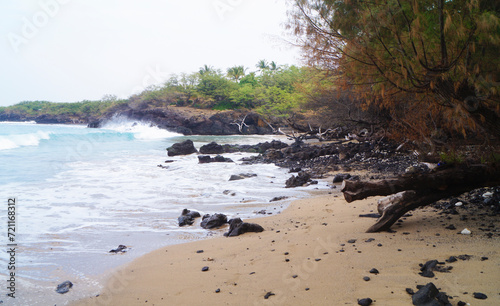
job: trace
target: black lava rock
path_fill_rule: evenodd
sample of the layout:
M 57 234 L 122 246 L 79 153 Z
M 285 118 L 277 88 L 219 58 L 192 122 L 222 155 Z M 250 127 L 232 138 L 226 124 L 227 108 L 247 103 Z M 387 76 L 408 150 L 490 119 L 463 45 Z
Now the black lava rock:
M 373 302 L 373 300 L 369 298 L 366 298 L 358 300 L 358 305 L 364 306 L 368 306 L 372 304 Z
M 431 278 L 435 276 L 436 275 L 432 272 L 438 263 L 438 261 L 436 260 L 431 260 L 422 265 L 421 269 L 419 270 L 423 271 L 419 273 L 420 275 L 424 277 Z
M 233 162 L 233 160 L 229 158 L 226 158 L 220 155 L 217 155 L 217 156 L 213 158 L 207 155 L 199 155 L 198 158 L 200 164 L 218 162 Z
M 171 146 L 171 147 L 167 148 L 168 154 L 168 156 L 186 155 L 194 153 L 198 152 L 197 151 L 192 141 L 188 139 L 188 140 L 185 141 L 180 143 L 176 143 Z
M 376 268 L 373 268 L 368 272 L 374 274 L 379 274 L 379 272 Z
M 229 181 L 241 180 L 243 179 L 257 176 L 257 174 L 249 173 L 241 173 L 237 175 L 231 175 L 229 179 Z
M 236 218 L 228 221 L 230 225 L 229 231 L 226 233 L 224 233 L 224 236 L 229 237 L 237 236 L 248 232 L 260 232 L 265 231 L 263 227 L 257 224 L 253 223 L 249 223 L 243 222 L 240 218 Z
M 351 176 L 349 173 L 339 173 L 341 174 L 336 174 L 333 179 L 333 183 L 338 183 L 348 179 L 352 177 Z
M 191 225 L 194 223 L 194 219 L 200 217 L 201 217 L 200 213 L 195 211 L 191 211 L 187 209 L 184 209 L 181 214 L 182 215 L 178 217 L 178 222 L 179 226 Z
M 211 142 L 210 144 L 204 145 L 200 147 L 200 153 L 205 154 L 220 154 L 224 153 L 224 149 L 222 145 L 220 145 L 215 142 Z
M 56 292 L 61 294 L 65 294 L 65 293 L 69 292 L 69 291 L 72 287 L 73 286 L 72 282 L 68 281 L 65 281 L 57 286 Z
M 437 296 L 436 297 L 437 301 L 442 305 L 446 305 L 446 306 L 450 305 L 451 306 L 451 302 L 450 304 L 448 297 L 445 292 L 439 292 Z
M 122 253 L 127 252 L 127 247 L 124 245 L 119 245 L 118 248 L 110 250 L 109 253 Z
M 271 292 L 267 292 L 265 296 L 263 297 L 266 299 L 267 299 L 271 296 L 275 295 L 275 294 Z
M 413 305 L 432 305 L 441 306 L 439 302 L 435 299 L 439 292 L 439 291 L 432 282 L 426 285 L 414 294 L 412 295 L 412 299 Z
M 223 214 L 217 214 L 211 215 L 208 214 L 203 216 L 203 218 L 201 224 L 200 224 L 202 228 L 207 229 L 217 228 L 227 223 L 227 216 Z
M 297 176 L 293 176 L 291 177 L 285 182 L 286 188 L 289 188 L 302 186 L 311 181 L 311 176 L 309 173 L 302 171 L 300 172 L 299 172 Z
M 486 299 L 487 299 L 487 295 L 482 293 L 476 292 L 474 292 L 473 295 L 474 298 L 483 300 Z

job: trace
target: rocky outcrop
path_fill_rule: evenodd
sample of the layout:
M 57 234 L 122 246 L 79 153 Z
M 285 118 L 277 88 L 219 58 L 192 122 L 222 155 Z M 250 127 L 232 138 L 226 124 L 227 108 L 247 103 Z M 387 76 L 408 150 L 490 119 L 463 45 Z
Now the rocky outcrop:
M 213 158 L 208 155 L 199 155 L 198 158 L 200 164 L 206 163 L 221 162 L 234 162 L 232 159 L 223 157 L 224 156 L 218 155 Z
M 99 127 L 103 125 L 114 116 L 121 116 L 136 120 L 146 121 L 165 129 L 187 135 L 223 135 L 246 134 L 272 134 L 273 131 L 260 115 L 255 113 L 236 110 L 226 111 L 216 111 L 196 109 L 192 108 L 170 107 L 139 109 L 134 109 L 127 105 L 121 105 L 113 110 L 103 118 L 89 123 L 88 127 Z M 244 118 L 244 125 L 242 123 Z
M 70 281 L 65 281 L 57 286 L 56 291 L 57 293 L 64 294 L 68 292 L 73 287 L 73 283 Z
M 207 214 L 203 216 L 201 224 L 200 224 L 202 228 L 207 229 L 217 228 L 227 223 L 227 216 L 223 214 L 217 213 L 213 215 L 211 215 Z
M 108 252 L 110 253 L 124 253 L 128 251 L 127 246 L 123 245 L 119 245 L 116 249 L 113 249 Z
M 191 211 L 187 209 L 184 209 L 181 214 L 182 215 L 178 217 L 178 222 L 180 227 L 187 225 L 192 225 L 194 222 L 195 218 L 201 217 L 200 213 L 196 211 Z
M 257 174 L 251 173 L 241 173 L 237 175 L 231 175 L 229 181 L 241 180 L 247 178 L 249 178 L 257 176 Z
M 229 220 L 230 227 L 228 232 L 223 234 L 225 235 L 223 236 L 229 237 L 238 236 L 245 233 L 250 232 L 260 232 L 265 231 L 263 227 L 257 224 L 253 223 L 249 223 L 243 222 L 240 218 L 236 218 L 234 219 Z
M 310 182 L 311 182 L 311 176 L 309 173 L 302 171 L 300 172 L 299 172 L 297 176 L 293 176 L 293 174 L 286 182 L 286 188 L 289 188 L 302 186 Z
M 171 147 L 167 148 L 168 154 L 168 156 L 186 155 L 194 153 L 198 153 L 192 141 L 188 139 L 183 142 L 173 144 Z
M 223 149 L 225 153 L 243 152 L 254 153 L 265 153 L 269 151 L 278 150 L 289 147 L 287 146 L 289 145 L 285 143 L 278 140 L 274 140 L 270 142 L 259 143 L 255 145 L 238 145 L 228 144 L 222 145 Z
M 212 142 L 210 143 L 201 147 L 200 148 L 200 153 L 205 154 L 220 154 L 224 153 L 224 149 L 222 145 L 217 144 L 216 142 Z

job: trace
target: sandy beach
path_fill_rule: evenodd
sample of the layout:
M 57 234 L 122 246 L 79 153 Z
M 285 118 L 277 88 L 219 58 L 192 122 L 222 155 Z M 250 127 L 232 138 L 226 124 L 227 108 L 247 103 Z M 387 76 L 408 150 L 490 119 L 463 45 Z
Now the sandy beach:
M 456 305 L 460 301 L 476 305 L 500 305 L 500 242 L 498 236 L 489 239 L 479 228 L 497 223 L 496 217 L 480 216 L 462 222 L 459 215 L 440 215 L 431 207 L 414 211 L 399 225 L 392 226 L 396 232 L 364 233 L 377 219 L 362 217 L 358 215 L 376 212 L 376 198 L 347 203 L 336 188 L 293 203 L 280 214 L 246 221 L 258 223 L 266 229 L 261 233 L 249 233 L 236 237 L 221 237 L 161 248 L 138 259 L 111 274 L 104 289 L 99 295 L 74 303 L 74 305 L 357 305 L 357 299 L 372 298 L 374 305 L 412 305 L 411 297 L 406 291 L 406 287 L 417 291 L 416 286 L 432 282 L 443 292 L 452 297 L 451 304 Z M 436 272 L 433 278 L 421 277 L 419 264 L 435 259 L 444 263 L 450 256 L 471 255 L 470 259 L 444 264 L 453 268 L 447 273 Z M 473 292 L 480 292 L 488 295 L 486 300 L 474 299 Z M 466 227 L 472 231 L 471 235 L 457 234 Z M 444 229 L 453 223 L 457 230 Z M 224 228 L 217 231 L 220 236 L 228 229 Z M 377 268 L 378 274 L 368 273 L 373 268 Z M 209 267 L 208 271 L 202 272 L 202 267 Z M 73 290 L 77 290 L 79 284 L 75 283 Z

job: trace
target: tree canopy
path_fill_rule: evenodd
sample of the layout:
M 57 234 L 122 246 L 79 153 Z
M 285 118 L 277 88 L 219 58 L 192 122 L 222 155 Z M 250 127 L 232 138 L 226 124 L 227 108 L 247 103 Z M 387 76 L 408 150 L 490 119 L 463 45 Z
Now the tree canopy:
M 466 135 L 470 132 L 496 137 L 500 134 L 500 61 L 498 57 L 500 42 L 500 12 L 498 2 L 485 0 L 370 0 L 294 0 L 292 6 L 289 27 L 298 38 L 298 44 L 303 48 L 305 57 L 310 64 L 335 75 L 338 84 L 350 89 L 368 105 L 373 104 L 389 110 L 399 131 L 425 138 L 440 128 Z

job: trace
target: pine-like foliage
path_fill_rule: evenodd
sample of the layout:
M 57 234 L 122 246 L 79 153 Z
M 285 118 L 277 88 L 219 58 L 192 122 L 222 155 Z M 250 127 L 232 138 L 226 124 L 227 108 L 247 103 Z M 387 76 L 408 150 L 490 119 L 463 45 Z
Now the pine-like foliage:
M 376 105 L 389 111 L 394 119 L 392 123 L 402 135 L 425 140 L 438 130 L 453 133 L 481 135 L 498 138 L 500 134 L 500 61 L 499 57 L 500 37 L 500 12 L 498 1 L 480 0 L 295 0 L 290 11 L 289 27 L 298 38 L 298 44 L 304 49 L 304 55 L 310 64 L 335 74 L 339 83 L 353 91 L 368 105 Z

